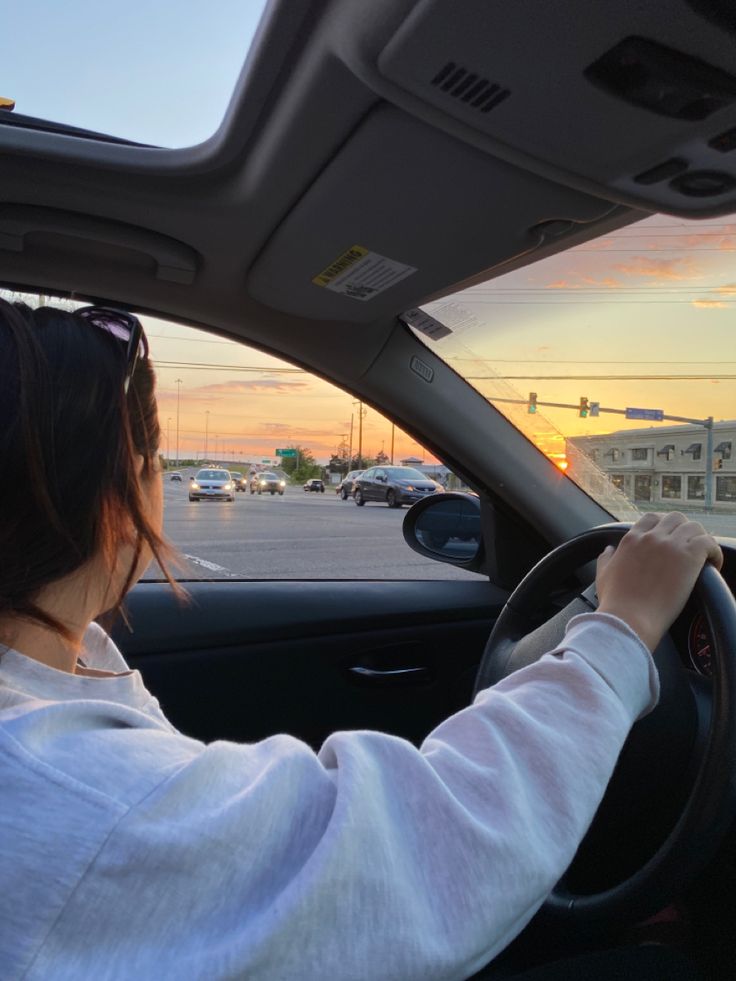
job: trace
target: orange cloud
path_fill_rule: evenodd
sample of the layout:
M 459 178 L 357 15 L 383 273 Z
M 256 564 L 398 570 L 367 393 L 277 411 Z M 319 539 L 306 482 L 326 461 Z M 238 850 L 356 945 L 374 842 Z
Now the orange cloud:
M 716 288 L 713 292 L 723 295 L 736 295 L 736 284 L 725 284 L 721 286 Z
M 636 277 L 644 277 L 658 280 L 675 281 L 697 278 L 701 275 L 701 270 L 693 258 L 689 256 L 681 258 L 659 259 L 651 259 L 644 256 L 633 256 L 630 261 L 615 264 L 613 268 L 625 275 Z
M 547 284 L 545 288 L 550 289 L 582 289 L 588 287 L 594 287 L 617 288 L 622 285 L 620 281 L 612 277 L 597 278 L 589 276 L 579 276 L 580 282 L 574 282 L 567 280 L 560 280 Z
M 693 301 L 692 302 L 692 306 L 698 309 L 727 309 L 727 304 L 718 300 L 698 299 Z
M 310 387 L 306 382 L 291 382 L 278 379 L 255 379 L 253 380 L 234 380 L 197 387 L 195 392 L 207 394 L 235 395 L 253 393 L 270 394 L 297 393 Z

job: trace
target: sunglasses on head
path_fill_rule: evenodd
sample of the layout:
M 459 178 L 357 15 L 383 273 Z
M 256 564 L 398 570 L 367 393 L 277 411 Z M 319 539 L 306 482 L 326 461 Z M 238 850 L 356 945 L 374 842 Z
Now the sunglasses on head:
M 85 322 L 90 323 L 110 334 L 125 345 L 126 356 L 124 382 L 124 393 L 128 390 L 129 384 L 139 357 L 147 358 L 149 353 L 148 344 L 141 324 L 137 317 L 127 312 L 118 309 L 101 306 L 88 306 L 77 309 L 74 314 Z

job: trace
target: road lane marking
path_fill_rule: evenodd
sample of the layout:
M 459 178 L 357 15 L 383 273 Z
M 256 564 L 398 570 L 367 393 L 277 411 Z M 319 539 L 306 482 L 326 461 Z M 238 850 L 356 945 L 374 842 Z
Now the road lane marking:
M 183 553 L 184 557 L 193 564 L 200 566 L 211 572 L 215 572 L 224 577 L 233 578 L 237 578 L 237 576 L 229 570 L 224 567 L 203 558 L 191 555 L 192 554 Z

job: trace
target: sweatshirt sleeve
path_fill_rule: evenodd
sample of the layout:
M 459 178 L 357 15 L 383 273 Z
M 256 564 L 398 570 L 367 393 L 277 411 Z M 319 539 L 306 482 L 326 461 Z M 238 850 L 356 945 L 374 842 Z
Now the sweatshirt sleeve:
M 282 735 L 248 747 L 219 741 L 202 748 L 120 819 L 60 917 L 37 963 L 38 970 L 59 966 L 73 939 L 73 923 L 87 923 L 76 965 L 93 977 L 117 977 L 109 965 L 126 964 L 119 977 L 148 977 L 153 964 L 162 977 L 371 981 L 401 981 L 467 978 L 498 954 L 530 920 L 571 860 L 596 811 L 632 723 L 657 702 L 657 674 L 647 648 L 621 620 L 603 614 L 585 614 L 572 620 L 560 647 L 476 697 L 475 703 L 438 726 L 418 749 L 402 739 L 375 732 L 344 732 L 331 735 L 317 755 L 299 741 Z

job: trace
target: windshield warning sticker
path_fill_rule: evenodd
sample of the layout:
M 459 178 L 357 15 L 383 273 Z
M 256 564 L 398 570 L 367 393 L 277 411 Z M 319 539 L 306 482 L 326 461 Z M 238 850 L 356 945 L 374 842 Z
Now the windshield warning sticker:
M 404 312 L 400 315 L 399 319 L 407 325 L 424 334 L 436 341 L 452 334 L 452 330 L 444 324 L 434 318 L 421 309 L 415 308 Z
M 368 301 L 415 272 L 416 268 L 393 260 L 355 244 L 329 266 L 312 279 L 314 284 L 357 300 Z

